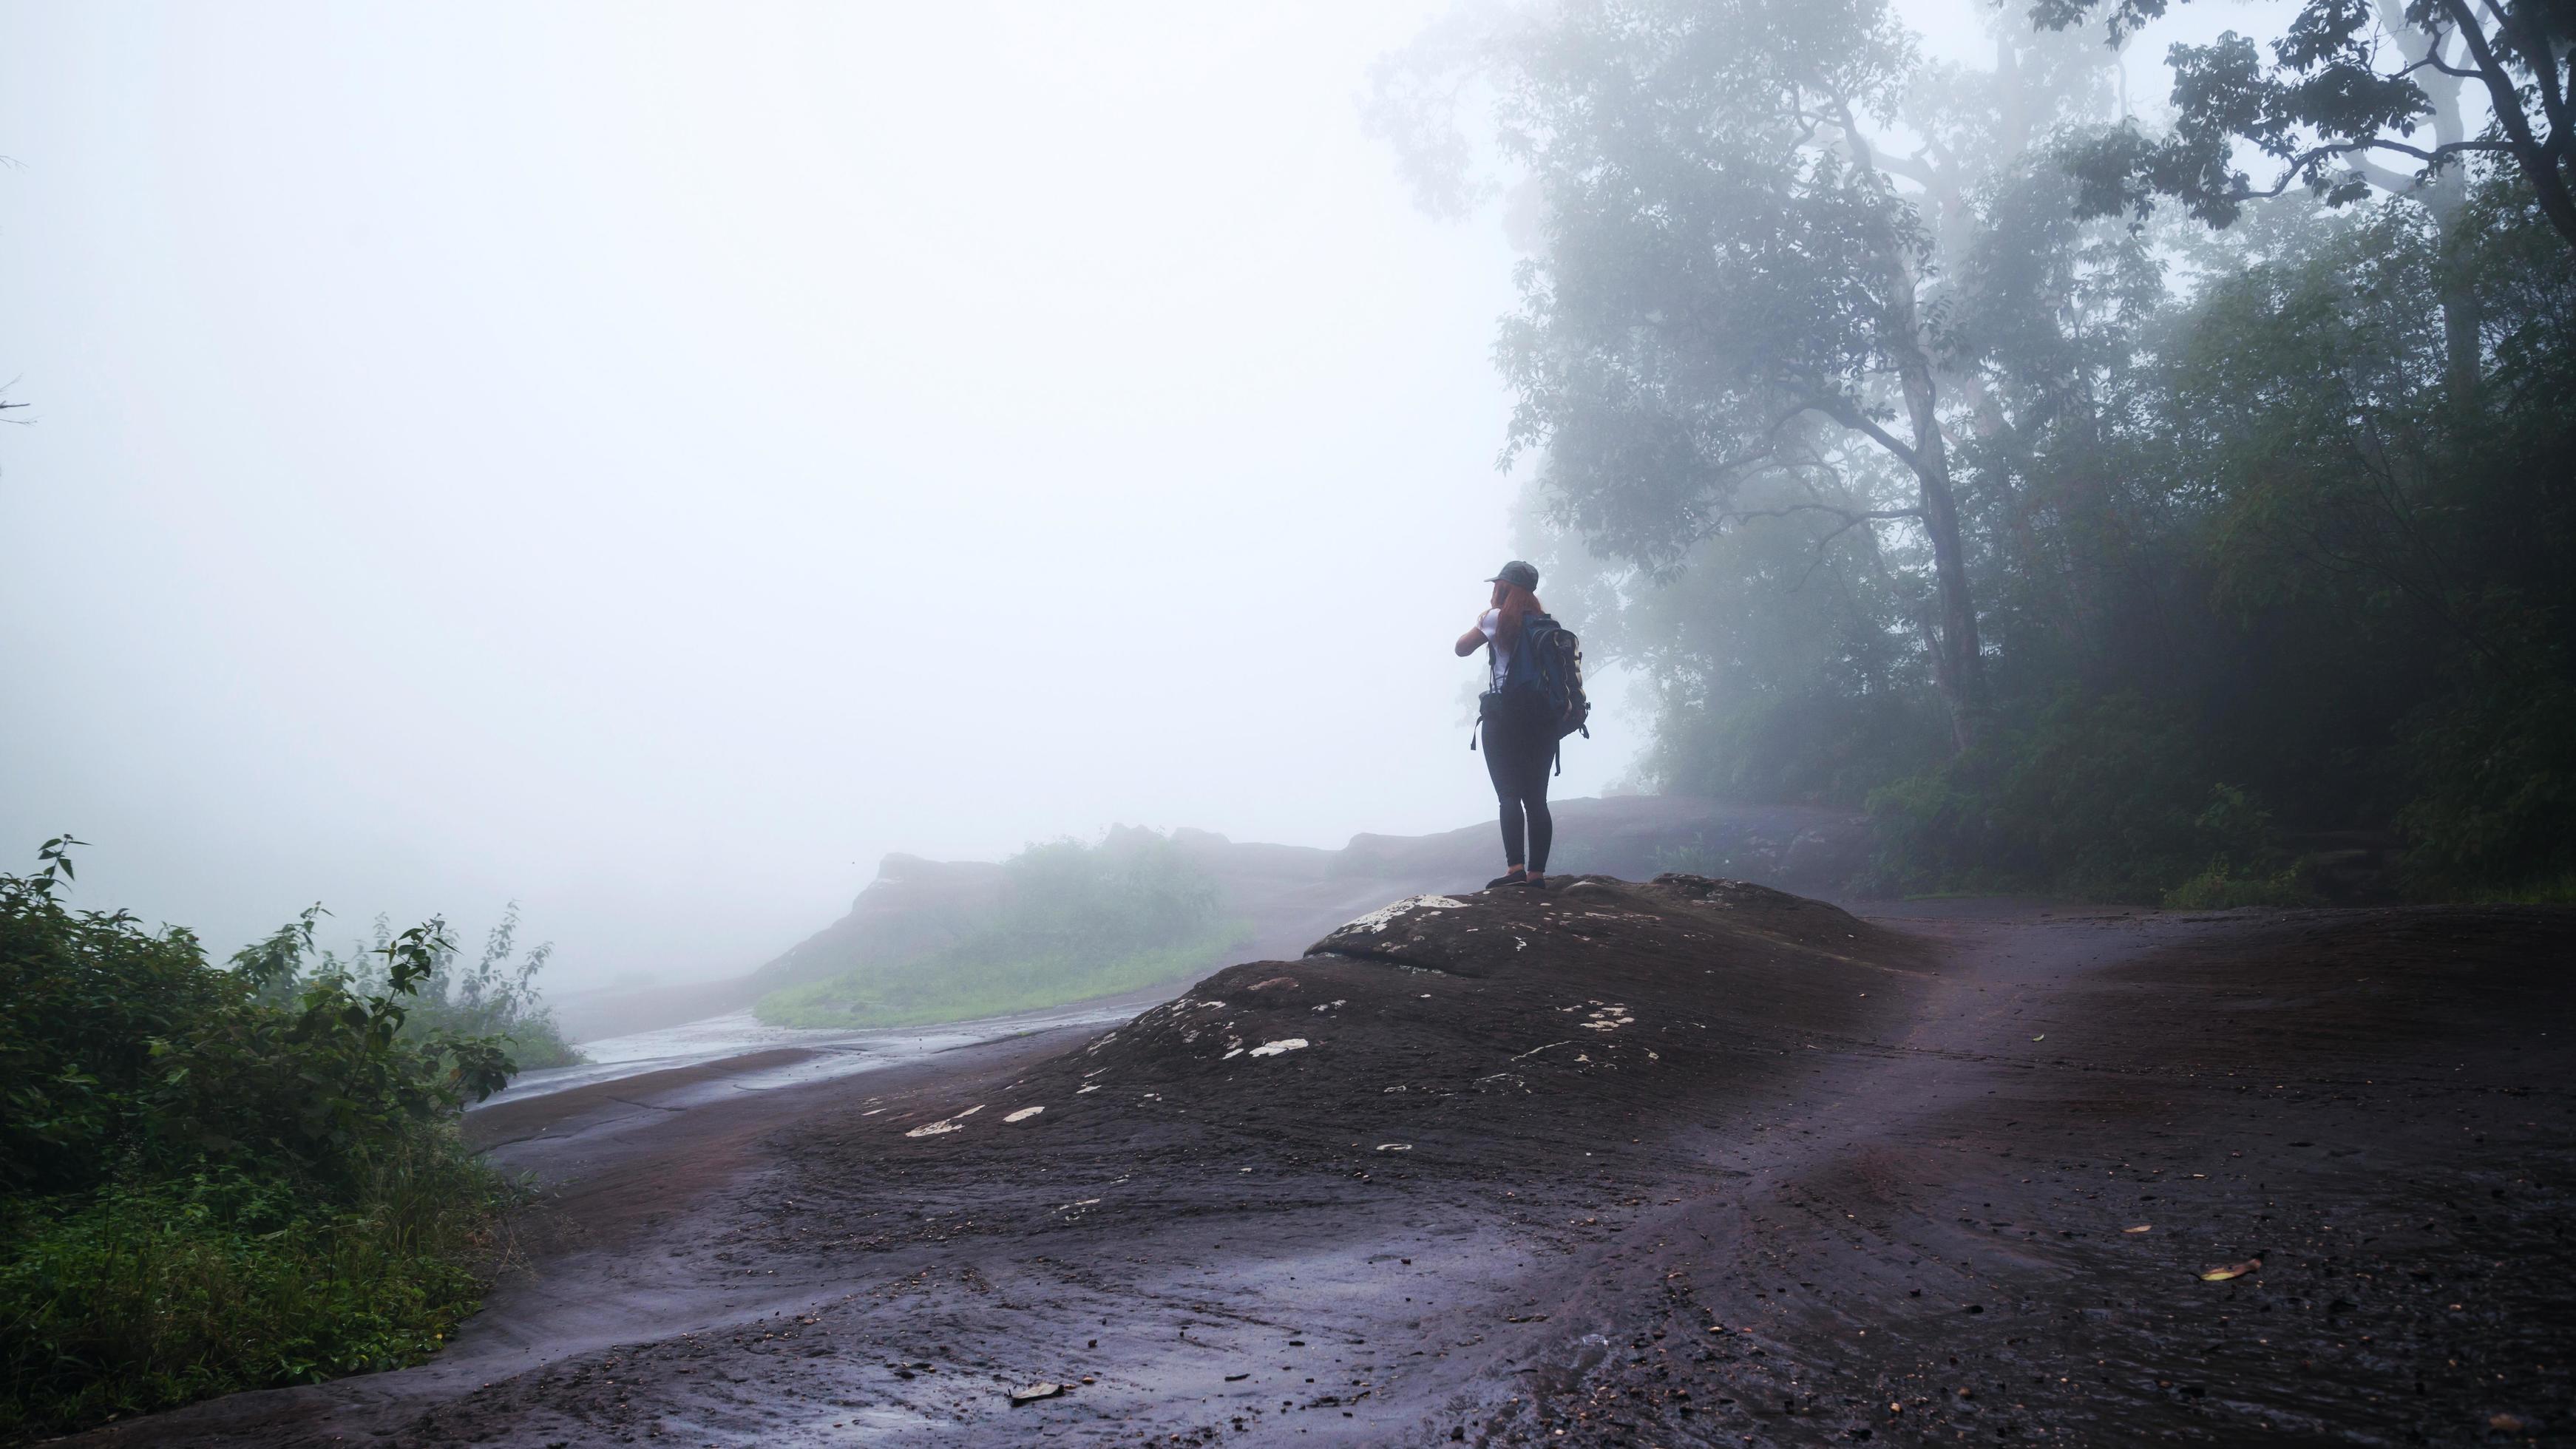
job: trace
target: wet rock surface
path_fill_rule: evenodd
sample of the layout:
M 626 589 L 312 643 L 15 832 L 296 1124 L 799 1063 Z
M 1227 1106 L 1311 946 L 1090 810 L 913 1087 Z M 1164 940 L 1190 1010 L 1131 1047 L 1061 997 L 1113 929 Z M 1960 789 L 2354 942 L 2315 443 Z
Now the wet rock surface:
M 1755 886 L 1675 876 L 1413 898 L 1329 934 L 1304 958 L 1233 966 L 1113 1031 L 1023 1038 L 864 1078 L 712 1100 L 695 1077 L 663 1107 L 650 1080 L 524 1104 L 504 1150 L 557 1186 L 517 1272 L 445 1360 L 403 1373 L 230 1399 L 90 1437 L 94 1443 L 751 1444 L 974 1442 L 1485 1444 L 2503 1442 L 2569 1432 L 2576 1253 L 2568 1241 L 2572 912 L 2415 910 L 2167 915 L 1942 905 L 1870 920 Z

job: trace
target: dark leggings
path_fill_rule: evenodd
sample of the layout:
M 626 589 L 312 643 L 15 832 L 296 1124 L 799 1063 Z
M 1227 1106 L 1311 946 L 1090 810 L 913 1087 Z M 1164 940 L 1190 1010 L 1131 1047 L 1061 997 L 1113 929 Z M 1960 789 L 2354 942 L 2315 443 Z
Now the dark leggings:
M 1533 873 L 1544 874 L 1552 840 L 1552 818 L 1546 798 L 1556 743 L 1543 722 L 1518 719 L 1505 714 L 1488 720 L 1483 727 L 1482 748 L 1500 808 L 1500 821 L 1507 866 L 1526 866 Z M 1522 849 L 1526 822 L 1527 855 Z

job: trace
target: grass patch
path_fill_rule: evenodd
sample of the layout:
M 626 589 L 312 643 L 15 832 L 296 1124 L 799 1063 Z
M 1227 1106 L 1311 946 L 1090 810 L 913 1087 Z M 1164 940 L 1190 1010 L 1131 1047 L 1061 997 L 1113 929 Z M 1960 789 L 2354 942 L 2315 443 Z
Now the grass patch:
M 902 966 L 858 971 L 773 993 L 758 1001 L 755 1012 L 762 1023 L 787 1027 L 842 1028 L 914 1026 L 1034 1010 L 1142 988 L 1213 968 L 1251 940 L 1249 925 L 1238 921 L 1179 945 L 1138 951 L 1106 960 L 1082 951 L 1026 956 L 960 948 Z
M 480 1301 L 487 1272 L 498 1260 L 495 1218 L 515 1193 L 500 1175 L 468 1155 L 449 1133 L 447 1140 L 420 1143 L 380 1167 L 357 1202 L 318 1204 L 290 1183 L 213 1165 L 179 1177 L 13 1208 L 0 1270 L 0 1371 L 11 1387 L 0 1400 L 0 1443 L 64 1432 L 236 1391 L 289 1385 L 416 1364 L 434 1354 Z
M 2557 875 L 2541 877 L 2516 886 L 2468 893 L 2465 899 L 2476 904 L 2555 905 L 2576 905 L 2576 870 Z
M 1174 841 L 1149 830 L 1121 828 L 1096 845 L 1067 840 L 1032 846 L 1004 862 L 1000 901 L 985 919 L 959 922 L 954 944 L 921 956 L 866 964 L 828 980 L 781 989 L 754 1006 L 759 1020 L 775 1026 L 836 1028 L 909 1026 L 1039 1009 L 1144 987 L 1207 969 L 1250 940 L 1248 923 L 1219 919 L 1216 883 Z
M 2211 910 L 2259 906 L 2303 906 L 2316 904 L 2317 896 L 2304 882 L 2302 872 L 2294 868 L 2271 874 L 2239 873 L 2218 864 L 2164 892 L 2161 903 L 2166 909 Z

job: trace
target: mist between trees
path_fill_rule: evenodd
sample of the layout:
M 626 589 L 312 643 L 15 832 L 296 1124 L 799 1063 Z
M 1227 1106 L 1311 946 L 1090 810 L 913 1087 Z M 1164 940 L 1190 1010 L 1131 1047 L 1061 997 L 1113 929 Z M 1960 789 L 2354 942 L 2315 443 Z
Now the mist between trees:
M 1429 33 L 1382 71 L 1372 114 L 1432 208 L 1462 213 L 1494 194 L 1531 252 L 1495 353 L 1519 399 L 1504 456 L 1535 463 L 1521 518 L 1554 606 L 1649 684 L 1657 710 L 1646 784 L 1727 798 L 1866 806 L 1881 845 L 1862 892 L 2025 889 L 2184 906 L 2293 900 L 2340 892 L 2566 896 L 2576 889 L 2576 694 L 2567 651 L 2576 424 L 2576 218 L 2567 218 L 2569 40 L 2561 9 L 2504 5 L 2483 31 L 2444 5 L 2308 6 L 2283 37 L 2175 48 L 2172 127 L 2126 117 L 2115 47 L 2157 5 L 2064 3 L 1993 12 L 1991 65 L 1930 62 L 1887 5 L 1860 0 L 1594 4 L 1472 13 Z

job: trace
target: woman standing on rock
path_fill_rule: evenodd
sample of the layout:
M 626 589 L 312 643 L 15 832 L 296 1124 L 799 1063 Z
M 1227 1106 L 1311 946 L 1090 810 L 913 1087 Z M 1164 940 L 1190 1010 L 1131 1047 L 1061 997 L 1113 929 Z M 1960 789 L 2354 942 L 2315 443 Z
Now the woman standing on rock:
M 1475 625 L 1456 640 L 1455 653 L 1463 659 L 1481 646 L 1489 652 L 1490 686 L 1479 699 L 1482 748 L 1499 804 L 1507 873 L 1488 883 L 1492 887 L 1541 887 L 1553 835 L 1547 790 L 1558 737 L 1545 715 L 1545 695 L 1540 691 L 1516 687 L 1528 678 L 1527 661 L 1517 679 L 1512 669 L 1528 620 L 1545 612 L 1534 591 L 1540 575 L 1532 564 L 1516 560 L 1505 564 L 1492 579 L 1490 605 Z

